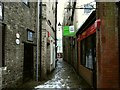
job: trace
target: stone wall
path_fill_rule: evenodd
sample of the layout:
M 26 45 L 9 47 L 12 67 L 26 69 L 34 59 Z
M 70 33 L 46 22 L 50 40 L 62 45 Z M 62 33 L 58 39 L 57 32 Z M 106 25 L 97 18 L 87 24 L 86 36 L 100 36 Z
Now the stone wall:
M 18 84 L 22 83 L 23 74 L 23 70 L 24 52 L 24 44 L 23 42 L 33 43 L 36 44 L 36 33 L 34 33 L 34 41 L 32 42 L 27 41 L 27 29 L 29 29 L 35 32 L 36 32 L 36 3 L 29 3 L 29 6 L 21 2 L 5 2 L 4 5 L 4 18 L 3 23 L 6 24 L 5 37 L 5 67 L 8 69 L 4 70 L 3 71 L 3 87 L 16 87 Z M 16 33 L 19 33 L 20 35 L 20 43 L 18 46 L 15 41 L 16 39 Z M 36 54 L 34 54 L 34 57 L 36 57 Z M 36 52 L 35 49 L 34 47 L 34 52 Z M 18 82 L 19 80 L 19 83 Z
M 49 46 L 47 49 L 47 42 L 48 36 L 48 32 L 50 32 L 50 37 L 51 35 L 54 39 L 55 38 L 55 34 L 52 29 L 53 28 L 50 28 L 53 27 L 55 31 L 55 17 L 55 16 L 52 11 L 52 7 L 49 5 L 52 5 L 52 2 L 48 3 L 49 2 L 43 2 L 42 5 L 42 28 L 41 33 L 42 31 L 42 36 L 41 41 L 42 39 L 41 46 L 42 46 L 41 49 L 41 79 L 46 79 L 47 73 L 49 73 L 50 70 L 47 69 L 49 68 L 49 69 L 51 68 L 50 63 L 50 58 L 47 57 L 52 57 L 50 55 L 52 54 L 47 52 L 51 52 L 51 50 Z M 51 24 L 51 26 L 50 25 L 48 24 L 48 20 L 50 20 Z
M 2 89 L 2 68 L 0 68 L 0 90 Z
M 56 61 L 54 60 L 56 59 L 52 58 L 54 53 L 53 50 L 53 44 L 54 46 L 53 42 L 55 42 L 55 10 L 54 12 L 55 8 L 55 2 L 48 2 L 50 3 L 46 3 L 46 18 L 47 22 L 46 29 L 48 33 L 49 31 L 50 35 L 50 51 L 49 55 L 46 56 L 50 56 L 50 61 L 48 65 L 49 67 L 49 71 L 51 72 L 54 68 L 54 63 L 50 63 Z M 48 58 L 47 61 L 49 60 Z M 54 30 L 53 31 L 53 29 L 54 29 Z
M 46 75 L 47 71 L 46 61 L 47 57 L 46 58 L 47 54 L 46 50 L 47 46 L 47 37 L 46 24 L 46 5 L 44 4 L 42 4 L 42 28 L 41 33 L 42 31 L 41 40 L 42 40 L 41 43 L 41 77 L 42 81 L 44 79 L 46 79 Z

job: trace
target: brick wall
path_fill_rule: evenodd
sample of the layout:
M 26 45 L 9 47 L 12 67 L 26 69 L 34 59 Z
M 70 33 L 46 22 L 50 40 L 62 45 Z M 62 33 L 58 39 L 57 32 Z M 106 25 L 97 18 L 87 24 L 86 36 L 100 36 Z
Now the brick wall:
M 99 2 L 101 3 L 97 3 L 97 18 L 100 19 L 101 19 L 101 24 L 100 29 L 101 30 L 97 31 L 97 52 L 96 50 L 97 54 L 97 87 L 100 88 L 118 88 L 119 86 L 119 60 L 118 43 L 118 35 L 117 18 L 117 13 L 116 4 L 114 3 L 107 3 L 109 2 L 105 3 L 105 2 L 103 3 Z

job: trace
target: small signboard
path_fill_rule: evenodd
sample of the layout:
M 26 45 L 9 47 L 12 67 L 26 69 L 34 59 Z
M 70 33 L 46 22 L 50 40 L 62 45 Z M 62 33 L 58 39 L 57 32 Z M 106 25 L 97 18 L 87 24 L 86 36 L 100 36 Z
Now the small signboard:
M 65 36 L 69 35 L 69 26 L 64 26 L 64 29 L 63 36 Z
M 74 36 L 75 35 L 74 26 L 64 26 L 63 31 L 64 29 L 63 34 L 63 36 Z
M 74 32 L 74 26 L 69 26 L 69 32 L 72 33 Z

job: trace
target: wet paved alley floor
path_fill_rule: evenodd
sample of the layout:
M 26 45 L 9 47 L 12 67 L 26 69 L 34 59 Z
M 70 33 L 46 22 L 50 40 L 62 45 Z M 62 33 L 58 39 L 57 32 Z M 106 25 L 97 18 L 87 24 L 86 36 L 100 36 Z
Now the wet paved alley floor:
M 74 70 L 71 65 L 68 64 L 61 59 L 59 60 L 58 60 L 56 69 L 55 69 L 51 75 L 50 74 L 49 80 L 40 85 L 36 86 L 35 89 L 36 90 L 40 90 L 44 88 L 50 88 L 48 89 L 59 88 L 68 88 L 66 89 L 73 88 L 78 88 L 76 89 L 80 88 L 78 89 L 84 88 L 88 88 L 89 86 L 85 83 L 83 79 L 79 77 L 78 76 Z

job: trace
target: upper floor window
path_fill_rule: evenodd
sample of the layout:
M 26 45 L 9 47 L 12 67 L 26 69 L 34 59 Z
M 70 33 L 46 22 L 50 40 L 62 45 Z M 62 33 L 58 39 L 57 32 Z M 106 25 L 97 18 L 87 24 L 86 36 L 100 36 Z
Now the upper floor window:
M 3 20 L 3 4 L 4 3 L 0 2 L 0 20 Z

